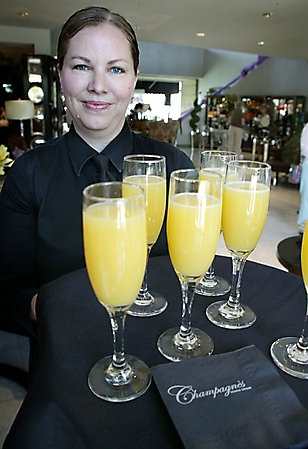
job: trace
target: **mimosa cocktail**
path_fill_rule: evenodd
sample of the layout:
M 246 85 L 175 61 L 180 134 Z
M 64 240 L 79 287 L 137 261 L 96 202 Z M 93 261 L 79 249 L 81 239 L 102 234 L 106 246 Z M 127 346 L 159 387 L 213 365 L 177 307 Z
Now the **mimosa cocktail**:
M 222 227 L 224 231 L 224 237 L 226 245 L 233 253 L 243 254 L 247 258 L 256 246 L 262 233 L 267 215 L 269 198 L 269 187 L 264 184 L 258 183 L 251 185 L 249 181 L 245 182 L 230 182 L 224 185 L 223 192 Z
M 166 179 L 160 176 L 150 175 L 151 176 L 141 175 L 125 176 L 125 182 L 140 185 L 143 189 L 145 193 L 147 220 L 147 243 L 152 246 L 156 242 L 162 227 L 165 213 L 166 201 Z
M 232 329 L 246 328 L 252 325 L 256 319 L 255 313 L 248 307 L 239 302 L 241 279 L 246 259 L 256 246 L 263 230 L 268 210 L 269 196 L 271 177 L 271 170 L 268 164 L 249 161 L 232 161 L 227 164 L 226 176 L 223 191 L 222 222 L 223 235 L 227 247 L 232 257 L 232 282 L 230 295 L 228 301 L 219 301 L 211 304 L 206 310 L 206 314 L 210 321 L 219 326 Z
M 306 291 L 307 302 L 306 307 L 306 312 L 303 329 L 300 337 L 284 337 L 280 338 L 273 343 L 271 347 L 271 355 L 273 360 L 280 369 L 295 377 L 303 379 L 308 379 L 308 328 L 307 330 L 308 324 L 308 227 L 306 221 L 306 224 L 301 247 L 301 268 L 303 280 Z
M 147 231 L 148 257 L 153 246 L 157 240 L 161 230 L 165 215 L 166 201 L 166 164 L 165 157 L 160 155 L 138 154 L 132 154 L 124 157 L 123 174 L 123 181 L 140 185 L 143 188 L 145 195 L 147 218 Z M 147 271 L 146 269 L 143 282 L 135 301 L 127 313 L 134 316 L 153 316 L 161 313 L 167 308 L 167 301 L 163 296 L 155 292 L 149 292 L 147 284 Z
M 105 358 L 96 363 L 90 372 L 88 378 L 88 383 L 91 390 L 95 395 L 107 401 L 114 402 L 122 402 L 135 399 L 146 391 L 151 381 L 151 374 L 149 368 L 138 358 L 124 354 L 124 327 L 126 311 L 134 301 L 143 280 L 147 257 L 147 244 L 146 215 L 144 193 L 140 186 L 113 182 L 92 184 L 83 190 L 83 226 L 84 250 L 86 266 L 90 281 L 97 298 L 106 309 L 110 318 L 113 335 L 113 355 Z
M 184 274 L 184 277 L 199 277 L 201 273 L 206 271 L 211 263 L 217 247 L 218 240 L 221 215 L 221 199 L 208 194 L 199 198 L 198 193 L 183 193 L 175 195 L 170 199 L 167 225 L 168 245 L 171 260 L 175 270 L 180 275 Z
M 226 166 L 229 161 L 237 159 L 237 154 L 233 152 L 214 150 L 208 150 L 201 152 L 200 169 L 200 179 L 202 179 L 206 176 L 206 172 L 209 171 L 217 173 L 222 176 L 223 182 L 226 174 Z M 228 281 L 222 277 L 215 274 L 213 264 L 211 264 L 205 275 L 197 285 L 195 290 L 197 294 L 205 296 L 221 296 L 227 294 L 230 290 L 231 287 Z
M 197 171 L 192 169 L 173 171 L 170 180 L 169 198 L 167 222 L 167 233 L 168 245 L 171 261 L 175 271 L 180 281 L 182 293 L 182 319 L 180 328 L 173 328 L 166 331 L 159 337 L 157 344 L 159 351 L 169 360 L 178 361 L 201 356 L 211 354 L 214 347 L 212 340 L 207 334 L 199 329 L 191 327 L 191 315 L 196 283 L 202 278 L 214 258 L 220 232 L 221 218 L 221 177 L 217 174 L 209 172 L 205 180 L 201 180 Z
M 106 202 L 99 204 L 94 204 L 85 209 L 83 213 L 84 239 L 84 251 L 88 274 L 95 293 L 99 301 L 106 307 L 121 307 L 130 306 L 134 301 L 138 293 L 145 269 L 146 263 L 146 254 L 144 242 L 146 241 L 145 210 L 134 204 L 128 204 L 123 208 L 121 203 Z M 118 226 L 118 221 L 125 222 L 125 226 Z M 139 238 L 134 238 L 135 233 Z

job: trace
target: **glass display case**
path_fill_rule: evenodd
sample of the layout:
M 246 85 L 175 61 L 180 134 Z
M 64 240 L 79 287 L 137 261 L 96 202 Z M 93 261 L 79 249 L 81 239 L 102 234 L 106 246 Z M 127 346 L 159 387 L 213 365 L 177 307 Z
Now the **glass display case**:
M 23 58 L 23 82 L 24 96 L 34 102 L 35 108 L 35 114 L 30 131 L 31 135 L 29 137 L 30 147 L 34 147 L 38 144 L 56 137 L 62 134 L 62 106 L 60 94 L 59 84 L 56 66 L 57 62 L 54 58 L 48 55 L 25 55 Z

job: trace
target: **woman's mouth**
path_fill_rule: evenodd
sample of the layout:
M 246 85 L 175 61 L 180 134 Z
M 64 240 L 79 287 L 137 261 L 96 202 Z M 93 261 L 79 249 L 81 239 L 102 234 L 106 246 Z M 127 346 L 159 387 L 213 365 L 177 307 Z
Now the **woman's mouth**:
M 87 101 L 86 101 L 82 104 L 88 109 L 94 111 L 99 111 L 106 110 L 110 105 L 110 103 L 105 102 Z

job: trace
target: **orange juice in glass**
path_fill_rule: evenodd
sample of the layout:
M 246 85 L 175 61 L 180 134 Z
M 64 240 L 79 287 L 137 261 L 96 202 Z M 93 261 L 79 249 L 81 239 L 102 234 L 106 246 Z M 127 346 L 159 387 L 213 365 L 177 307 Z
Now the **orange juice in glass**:
M 250 182 L 229 182 L 224 185 L 223 192 L 222 226 L 226 245 L 230 251 L 237 253 L 244 253 L 246 258 L 251 253 L 256 246 L 262 233 L 267 215 L 269 199 L 269 187 L 261 183 L 251 186 Z
M 263 230 L 267 214 L 271 179 L 271 169 L 269 164 L 251 161 L 228 161 L 225 181 L 223 189 L 222 224 L 222 229 L 225 243 L 232 257 L 232 279 L 230 295 L 228 301 L 218 301 L 211 304 L 206 310 L 206 315 L 210 321 L 220 327 L 232 329 L 239 329 L 251 326 L 256 321 L 256 316 L 252 309 L 240 302 L 240 290 L 242 274 L 246 260 L 257 244 Z
M 181 193 L 170 197 L 167 226 L 168 244 L 171 261 L 177 273 L 187 276 L 198 276 L 209 268 L 216 250 L 220 231 L 221 209 L 221 199 L 208 193 L 200 195 L 197 193 Z M 210 184 L 205 183 L 206 190 L 210 191 Z
M 226 166 L 229 161 L 237 159 L 237 154 L 233 152 L 218 150 L 206 150 L 201 152 L 200 167 L 200 179 L 204 179 L 208 171 L 220 174 L 224 183 L 226 172 Z M 213 264 L 211 264 L 205 275 L 200 281 L 196 287 L 196 293 L 203 296 L 222 296 L 228 293 L 231 287 L 230 283 L 223 277 L 216 275 Z
M 120 202 L 106 202 L 99 204 L 94 204 L 83 211 L 84 243 L 84 251 L 88 274 L 95 293 L 98 299 L 104 306 L 117 307 L 131 305 L 134 301 L 139 290 L 146 266 L 146 247 L 144 243 L 146 241 L 145 210 L 133 204 L 128 204 L 124 207 Z M 125 222 L 125 226 L 118 226 L 119 222 Z M 134 238 L 135 234 L 139 235 L 138 239 Z
M 110 319 L 113 336 L 113 355 L 106 357 L 95 364 L 88 375 L 88 384 L 92 392 L 97 396 L 109 402 L 125 402 L 136 398 L 143 394 L 149 386 L 151 381 L 151 373 L 146 364 L 133 355 L 124 355 L 124 329 L 126 312 L 134 301 L 143 280 L 147 257 L 147 244 L 146 215 L 144 193 L 140 186 L 127 184 L 119 182 L 104 182 L 91 185 L 85 188 L 83 192 L 83 229 L 84 251 L 86 266 L 90 282 L 98 300 L 106 309 Z
M 130 154 L 124 158 L 123 171 L 123 181 L 140 185 L 143 189 L 145 194 L 147 217 L 147 239 L 148 257 L 153 246 L 156 242 L 159 236 L 164 220 L 166 204 L 166 164 L 165 157 L 161 155 L 139 154 Z M 147 283 L 147 271 L 146 269 L 143 282 L 135 301 L 127 313 L 134 316 L 146 317 L 153 316 L 161 313 L 167 308 L 167 301 L 162 295 L 156 292 L 149 291 Z
M 166 179 L 162 177 L 153 175 L 148 176 L 144 175 L 133 175 L 125 177 L 125 182 L 140 185 L 143 189 L 145 193 L 147 221 L 147 243 L 152 246 L 156 242 L 160 232 L 164 218 L 166 202 Z
M 158 339 L 157 346 L 160 352 L 169 360 L 178 361 L 211 354 L 214 347 L 212 339 L 204 332 L 191 326 L 191 314 L 196 285 L 205 273 L 214 258 L 220 232 L 221 212 L 222 178 L 218 174 L 209 172 L 206 179 L 200 179 L 199 171 L 192 169 L 172 171 L 170 179 L 169 197 L 167 221 L 167 235 L 168 245 L 171 262 L 180 282 L 182 293 L 182 314 L 180 327 L 166 330 Z

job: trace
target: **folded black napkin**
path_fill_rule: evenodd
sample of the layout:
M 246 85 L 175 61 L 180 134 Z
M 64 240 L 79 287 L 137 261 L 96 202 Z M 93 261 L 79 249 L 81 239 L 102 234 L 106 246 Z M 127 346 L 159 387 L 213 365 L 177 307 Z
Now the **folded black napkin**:
M 301 405 L 293 391 L 280 377 L 275 366 L 254 346 L 249 346 L 233 352 L 194 359 L 183 362 L 163 364 L 152 368 L 152 374 L 159 391 L 186 449 L 277 449 L 297 447 L 303 448 L 308 447 L 308 411 Z

